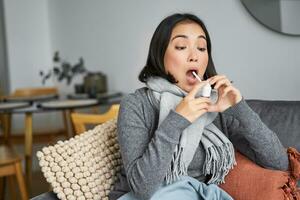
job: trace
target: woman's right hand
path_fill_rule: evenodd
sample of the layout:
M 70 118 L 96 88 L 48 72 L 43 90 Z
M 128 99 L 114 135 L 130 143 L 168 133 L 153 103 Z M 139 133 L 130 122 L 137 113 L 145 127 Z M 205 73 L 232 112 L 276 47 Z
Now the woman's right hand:
M 204 81 L 194 86 L 194 87 L 189 93 L 187 96 L 183 98 L 181 102 L 178 104 L 175 110 L 176 112 L 191 122 L 193 122 L 199 117 L 205 113 L 207 112 L 208 107 L 210 104 L 211 103 L 210 98 L 205 97 L 201 97 L 195 98 L 195 96 L 200 88 L 201 88 L 208 83 Z

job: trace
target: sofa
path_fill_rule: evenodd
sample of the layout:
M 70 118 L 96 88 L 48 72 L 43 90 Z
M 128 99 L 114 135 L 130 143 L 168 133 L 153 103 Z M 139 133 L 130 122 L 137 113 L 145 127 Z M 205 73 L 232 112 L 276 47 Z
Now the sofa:
M 261 118 L 264 123 L 277 134 L 280 140 L 285 147 L 295 147 L 300 153 L 300 101 L 281 101 L 259 100 L 246 100 L 249 105 Z M 50 191 L 35 197 L 31 200 L 57 200 L 58 198 L 54 192 Z

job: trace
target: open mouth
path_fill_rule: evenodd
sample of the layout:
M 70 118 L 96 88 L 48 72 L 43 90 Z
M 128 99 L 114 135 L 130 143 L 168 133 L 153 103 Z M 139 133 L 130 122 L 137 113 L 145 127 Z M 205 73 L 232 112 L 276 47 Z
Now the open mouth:
M 197 80 L 196 78 L 193 74 L 194 71 L 197 75 L 198 73 L 198 71 L 194 69 L 191 69 L 186 72 L 187 82 L 190 84 L 195 84 Z
M 193 74 L 194 71 L 198 76 L 198 74 L 197 70 L 188 70 L 186 73 L 186 74 L 188 77 L 192 77 L 195 78 L 195 76 Z

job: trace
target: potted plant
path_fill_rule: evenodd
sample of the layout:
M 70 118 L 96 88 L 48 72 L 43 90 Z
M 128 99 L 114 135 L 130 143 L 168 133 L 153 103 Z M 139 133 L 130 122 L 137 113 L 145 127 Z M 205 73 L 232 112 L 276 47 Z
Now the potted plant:
M 42 78 L 42 84 L 45 85 L 46 81 L 50 78 L 52 77 L 52 80 L 56 83 L 62 82 L 65 81 L 65 85 L 69 86 L 70 84 L 71 86 L 72 81 L 75 77 L 80 75 L 86 73 L 87 71 L 85 67 L 83 58 L 81 57 L 80 57 L 78 62 L 73 65 L 69 62 L 62 59 L 61 58 L 58 51 L 57 50 L 54 54 L 53 59 L 54 66 L 47 72 L 42 71 L 41 69 L 40 74 Z M 59 86 L 58 89 L 62 89 Z

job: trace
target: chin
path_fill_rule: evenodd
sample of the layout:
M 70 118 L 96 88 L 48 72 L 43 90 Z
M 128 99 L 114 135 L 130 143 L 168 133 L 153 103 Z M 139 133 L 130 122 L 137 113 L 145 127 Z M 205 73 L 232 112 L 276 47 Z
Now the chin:
M 192 87 L 187 88 L 189 89 L 184 89 L 184 92 L 185 90 L 188 94 L 192 89 Z
M 176 85 L 186 92 L 188 93 L 193 89 L 194 85 L 191 85 L 187 83 L 183 84 L 176 84 Z
M 186 86 L 181 87 L 179 86 L 182 90 L 183 90 L 188 93 L 193 89 L 193 86 L 188 85 Z

